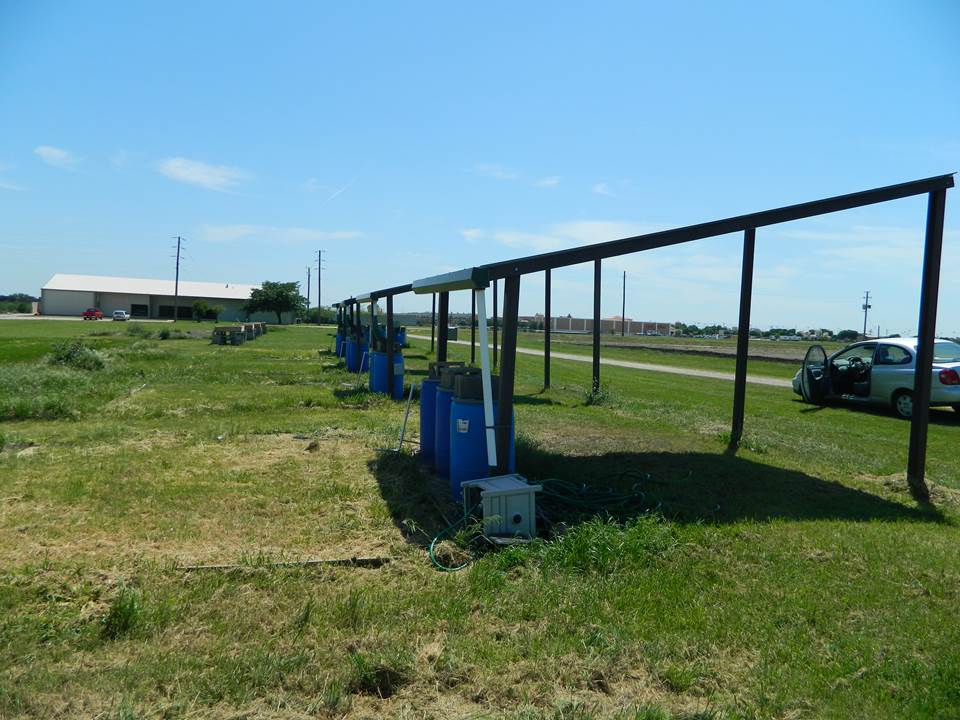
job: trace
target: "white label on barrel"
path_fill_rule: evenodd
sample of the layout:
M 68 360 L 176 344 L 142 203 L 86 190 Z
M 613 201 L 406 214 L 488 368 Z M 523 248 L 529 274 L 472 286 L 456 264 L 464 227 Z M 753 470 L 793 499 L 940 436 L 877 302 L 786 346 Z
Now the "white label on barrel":
M 469 433 L 469 419 L 457 419 L 457 429 L 458 433 Z

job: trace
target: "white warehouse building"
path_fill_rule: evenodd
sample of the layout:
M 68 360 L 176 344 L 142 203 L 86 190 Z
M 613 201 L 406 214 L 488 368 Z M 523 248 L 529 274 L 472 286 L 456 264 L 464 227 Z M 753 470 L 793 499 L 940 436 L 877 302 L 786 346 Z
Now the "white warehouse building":
M 180 281 L 175 311 L 174 280 L 168 280 L 63 274 L 57 273 L 41 289 L 40 313 L 44 315 L 79 316 L 88 308 L 99 308 L 107 318 L 116 310 L 125 310 L 134 318 L 167 319 L 193 319 L 193 301 L 204 300 L 210 307 L 219 306 L 223 309 L 218 318 L 223 321 L 235 321 L 247 319 L 242 309 L 252 290 L 260 286 L 227 283 Z M 276 322 L 276 313 L 254 313 L 249 319 L 255 321 Z M 284 322 L 290 322 L 292 317 L 288 312 L 284 317 Z

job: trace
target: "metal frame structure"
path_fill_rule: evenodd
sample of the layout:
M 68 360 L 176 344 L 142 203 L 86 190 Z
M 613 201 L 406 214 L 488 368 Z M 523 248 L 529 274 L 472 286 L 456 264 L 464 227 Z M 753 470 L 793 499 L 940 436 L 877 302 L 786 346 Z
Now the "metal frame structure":
M 439 306 L 434 318 L 437 329 L 436 360 L 447 360 L 447 330 L 449 323 L 449 292 L 472 289 L 475 304 L 492 281 L 494 288 L 494 363 L 500 363 L 500 385 L 495 425 L 497 472 L 507 473 L 509 432 L 513 409 L 520 280 L 523 275 L 540 272 L 545 274 L 544 387 L 550 387 L 550 324 L 551 270 L 590 262 L 594 263 L 593 326 L 593 389 L 600 389 L 600 300 L 601 260 L 733 233 L 743 233 L 740 303 L 731 438 L 731 449 L 736 449 L 743 435 L 746 382 L 756 229 L 764 227 L 925 194 L 928 202 L 918 326 L 918 345 L 907 476 L 912 494 L 921 501 L 929 499 L 924 477 L 934 339 L 939 286 L 946 190 L 955 186 L 953 173 L 724 219 L 473 267 L 368 294 L 371 298 L 388 297 L 387 324 L 392 325 L 392 296 L 407 292 L 439 294 Z M 497 282 L 504 280 L 501 344 L 497 358 Z M 481 330 L 481 350 L 486 357 L 485 330 Z M 351 308 L 351 320 L 356 299 L 352 298 L 342 305 Z

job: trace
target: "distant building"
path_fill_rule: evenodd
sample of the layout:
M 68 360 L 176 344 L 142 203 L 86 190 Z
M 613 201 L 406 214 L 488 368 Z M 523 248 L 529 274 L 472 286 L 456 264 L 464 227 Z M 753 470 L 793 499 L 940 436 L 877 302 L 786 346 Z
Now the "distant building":
M 646 321 L 636 321 L 628 318 L 624 321 L 618 316 L 611 318 L 603 318 L 600 322 L 600 333 L 620 333 L 622 328 L 626 335 L 672 335 L 674 331 L 674 324 L 668 322 Z M 593 332 L 593 318 L 576 318 L 569 316 L 551 317 L 550 322 L 551 330 L 558 332 L 583 333 Z M 532 330 L 543 329 L 545 324 L 545 316 L 539 313 L 533 316 L 521 316 L 519 320 L 521 325 L 525 324 Z
M 40 315 L 79 316 L 86 308 L 95 307 L 101 309 L 108 318 L 115 310 L 125 310 L 134 318 L 157 319 L 193 319 L 192 303 L 197 300 L 205 301 L 210 307 L 219 306 L 224 308 L 219 320 L 232 321 L 247 319 L 242 307 L 250 297 L 251 291 L 260 286 L 230 283 L 180 281 L 175 310 L 174 280 L 167 280 L 64 274 L 57 273 L 41 289 Z M 275 313 L 255 313 L 248 319 L 256 321 L 276 321 Z M 283 322 L 290 322 L 293 316 L 287 313 Z

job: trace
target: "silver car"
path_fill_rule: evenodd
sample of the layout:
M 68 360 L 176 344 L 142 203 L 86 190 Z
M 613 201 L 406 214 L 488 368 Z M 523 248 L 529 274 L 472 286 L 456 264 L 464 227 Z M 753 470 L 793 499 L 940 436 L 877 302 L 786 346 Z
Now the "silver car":
M 828 357 L 821 345 L 813 345 L 807 352 L 803 366 L 796 374 L 792 382 L 794 392 L 802 396 L 805 401 L 818 404 L 834 400 L 891 407 L 900 418 L 909 419 L 913 411 L 913 394 L 917 338 L 883 338 L 853 344 Z M 949 406 L 960 413 L 960 344 L 952 341 L 937 339 L 934 344 L 934 359 L 930 406 Z

